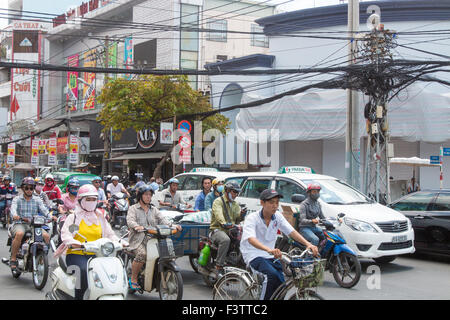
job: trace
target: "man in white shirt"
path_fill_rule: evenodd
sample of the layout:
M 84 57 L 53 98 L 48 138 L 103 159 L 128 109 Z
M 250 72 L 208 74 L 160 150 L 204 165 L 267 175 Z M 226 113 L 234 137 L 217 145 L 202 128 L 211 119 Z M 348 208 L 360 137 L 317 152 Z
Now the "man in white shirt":
M 298 242 L 303 244 L 313 252 L 314 256 L 318 256 L 318 249 L 301 236 L 277 210 L 279 206 L 279 199 L 283 197 L 274 190 L 266 189 L 261 193 L 260 198 L 262 207 L 261 211 L 252 213 L 247 216 L 244 223 L 242 238 L 240 243 L 240 247 L 245 263 L 255 270 L 264 274 L 265 278 L 261 294 L 261 299 L 268 300 L 279 286 L 285 281 L 283 274 L 281 262 L 279 260 L 282 256 L 281 251 L 275 248 L 278 230 Z
M 130 196 L 130 195 L 125 188 L 122 183 L 119 182 L 119 180 L 118 176 L 113 176 L 111 179 L 112 182 L 111 183 L 107 185 L 107 193 L 108 199 L 115 194 L 121 192 L 125 193 L 129 198 Z

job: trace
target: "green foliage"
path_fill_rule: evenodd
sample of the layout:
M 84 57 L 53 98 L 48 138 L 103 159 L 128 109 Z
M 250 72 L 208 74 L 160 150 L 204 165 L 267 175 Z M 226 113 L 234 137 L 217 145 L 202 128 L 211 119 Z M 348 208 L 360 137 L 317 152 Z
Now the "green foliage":
M 104 132 L 108 132 L 112 127 L 114 137 L 119 139 L 124 129 L 133 128 L 137 131 L 147 128 L 158 130 L 161 120 L 171 118 L 177 114 L 177 122 L 183 120 L 182 115 L 211 111 L 212 107 L 206 97 L 190 87 L 186 76 L 159 76 L 148 75 L 140 77 L 136 80 L 127 80 L 119 78 L 108 82 L 103 88 L 98 100 L 104 106 L 96 119 L 104 126 Z M 227 117 L 219 114 L 206 118 L 203 122 L 203 131 L 213 128 L 217 129 L 224 133 L 230 123 Z

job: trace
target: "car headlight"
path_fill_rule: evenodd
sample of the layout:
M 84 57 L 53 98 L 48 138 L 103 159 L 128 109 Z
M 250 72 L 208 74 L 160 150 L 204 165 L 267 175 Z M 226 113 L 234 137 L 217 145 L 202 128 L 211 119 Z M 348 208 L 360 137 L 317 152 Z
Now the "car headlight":
M 377 233 L 378 231 L 368 223 L 361 221 L 349 218 L 344 218 L 344 220 L 345 224 L 355 231 L 366 232 L 372 232 Z
M 103 256 L 107 257 L 111 255 L 113 253 L 114 249 L 114 244 L 111 242 L 107 242 L 101 246 L 101 251 Z

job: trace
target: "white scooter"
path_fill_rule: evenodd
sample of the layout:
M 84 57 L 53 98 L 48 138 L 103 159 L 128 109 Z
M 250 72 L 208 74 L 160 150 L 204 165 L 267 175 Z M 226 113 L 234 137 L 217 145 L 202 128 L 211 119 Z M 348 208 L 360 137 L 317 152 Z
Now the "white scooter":
M 176 258 L 184 255 L 184 246 L 182 241 L 174 244 L 170 236 L 178 233 L 177 229 L 162 225 L 159 225 L 155 228 L 149 228 L 142 231 L 149 237 L 147 244 L 147 260 L 138 277 L 138 283 L 142 289 L 138 290 L 131 289 L 128 291 L 131 295 L 137 291 L 142 294 L 145 292 L 150 292 L 155 289 L 159 294 L 161 300 L 181 300 L 183 295 L 183 282 L 180 270 L 175 262 Z M 121 254 L 129 277 L 131 278 L 131 268 L 134 256 L 130 251 L 123 250 Z
M 83 252 L 96 254 L 88 262 L 88 288 L 84 295 L 84 300 L 125 300 L 127 296 L 128 286 L 127 275 L 122 260 L 116 257 L 117 253 L 123 249 L 122 243 L 104 238 L 95 241 L 83 243 L 82 248 L 78 248 L 73 250 L 82 250 Z M 58 260 L 58 267 L 53 272 L 51 276 L 52 282 L 52 290 L 46 294 L 46 298 L 50 300 L 73 300 L 75 296 L 75 289 L 77 281 L 77 277 L 76 268 L 69 266 L 68 268 L 64 260 L 61 256 Z M 72 233 L 76 233 L 82 237 L 78 232 L 77 225 L 73 225 L 68 228 Z

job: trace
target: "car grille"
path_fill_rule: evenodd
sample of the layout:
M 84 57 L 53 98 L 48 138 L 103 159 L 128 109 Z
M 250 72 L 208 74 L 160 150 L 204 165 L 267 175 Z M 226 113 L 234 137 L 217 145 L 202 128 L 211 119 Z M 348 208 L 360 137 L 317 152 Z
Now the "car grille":
M 383 232 L 390 233 L 396 233 L 403 232 L 408 230 L 408 222 L 406 221 L 391 221 L 393 222 L 381 223 L 376 223 L 376 224 Z
M 383 243 L 379 246 L 378 250 L 385 250 L 383 251 L 389 250 L 393 250 L 410 248 L 413 245 L 412 240 L 409 240 L 409 241 L 397 243 Z

